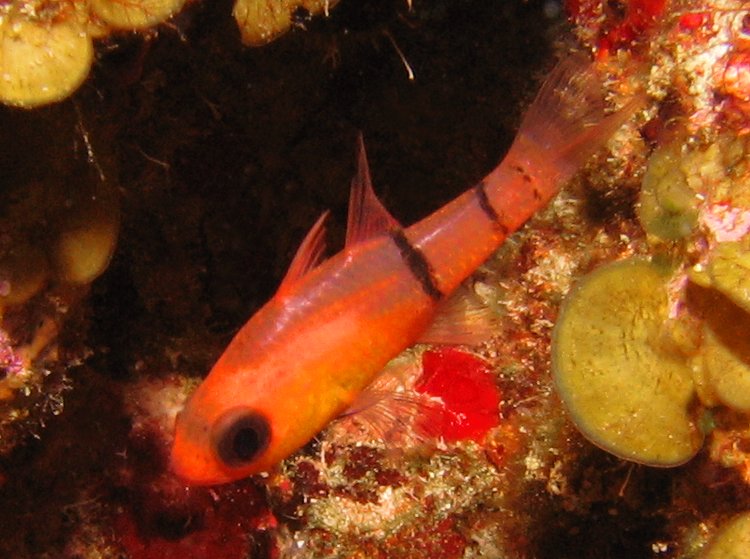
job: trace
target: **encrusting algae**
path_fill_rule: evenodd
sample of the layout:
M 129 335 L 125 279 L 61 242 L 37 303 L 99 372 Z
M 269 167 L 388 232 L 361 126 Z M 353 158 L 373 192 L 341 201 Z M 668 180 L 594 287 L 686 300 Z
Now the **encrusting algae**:
M 701 399 L 708 405 L 721 404 L 739 412 L 750 413 L 750 339 L 744 335 L 750 325 L 750 316 L 734 306 L 723 297 L 704 293 L 701 299 L 706 306 L 701 308 L 705 320 L 702 332 L 703 337 L 700 350 L 693 360 L 696 373 L 696 380 L 701 389 Z

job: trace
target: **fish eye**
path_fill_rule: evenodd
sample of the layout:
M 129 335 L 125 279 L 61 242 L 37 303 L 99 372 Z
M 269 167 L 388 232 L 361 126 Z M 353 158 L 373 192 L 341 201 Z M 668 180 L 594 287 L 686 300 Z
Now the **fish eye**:
M 263 415 L 247 408 L 233 408 L 224 413 L 214 425 L 211 434 L 211 441 L 216 457 L 224 464 L 231 467 L 239 467 L 247 465 L 266 449 L 270 441 L 271 435 L 271 429 L 268 421 Z

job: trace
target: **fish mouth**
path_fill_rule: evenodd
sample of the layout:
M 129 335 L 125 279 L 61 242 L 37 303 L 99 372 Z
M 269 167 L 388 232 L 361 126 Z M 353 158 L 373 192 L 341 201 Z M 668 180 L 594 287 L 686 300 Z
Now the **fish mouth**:
M 187 442 L 181 436 L 176 436 L 170 453 L 168 469 L 174 475 L 183 482 L 191 486 L 205 486 L 222 484 L 233 481 L 235 477 L 229 475 L 217 467 L 212 457 L 207 456 L 193 445 Z

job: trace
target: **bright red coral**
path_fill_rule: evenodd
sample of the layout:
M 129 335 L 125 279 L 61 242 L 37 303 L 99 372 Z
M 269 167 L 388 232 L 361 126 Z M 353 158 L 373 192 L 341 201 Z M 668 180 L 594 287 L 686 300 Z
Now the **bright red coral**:
M 488 363 L 475 355 L 452 348 L 442 348 L 424 352 L 422 359 L 423 372 L 415 387 L 417 391 L 437 398 L 442 401 L 442 406 L 428 409 L 422 420 L 426 430 L 437 434 L 447 441 L 470 440 L 480 441 L 490 429 L 498 425 L 499 421 L 498 408 L 501 396 Z

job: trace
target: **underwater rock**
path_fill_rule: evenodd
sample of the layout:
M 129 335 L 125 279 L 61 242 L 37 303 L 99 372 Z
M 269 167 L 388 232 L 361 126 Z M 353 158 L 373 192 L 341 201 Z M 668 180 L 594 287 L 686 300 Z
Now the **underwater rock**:
M 86 300 L 91 282 L 107 268 L 116 244 L 119 228 L 119 196 L 117 190 L 103 177 L 114 173 L 102 154 L 100 173 L 91 170 L 88 162 L 71 156 L 67 146 L 50 149 L 60 160 L 47 153 L 34 154 L 36 164 L 42 171 L 37 178 L 9 185 L 0 192 L 0 330 L 3 334 L 0 353 L 6 356 L 6 364 L 0 372 L 0 455 L 6 455 L 29 437 L 39 437 L 50 417 L 60 415 L 64 408 L 64 395 L 72 386 L 70 370 L 90 351 L 82 340 L 86 334 Z
M 743 41 L 736 44 L 725 56 L 721 61 L 721 67 L 716 71 L 717 91 L 721 96 L 723 107 L 724 119 L 739 128 L 741 133 L 745 134 L 750 131 L 750 43 Z
M 599 58 L 605 58 L 621 49 L 631 48 L 657 25 L 666 8 L 667 0 L 626 0 L 622 2 L 614 9 L 606 2 L 599 0 L 566 0 L 565 5 L 568 12 L 577 25 L 577 31 L 595 44 Z

